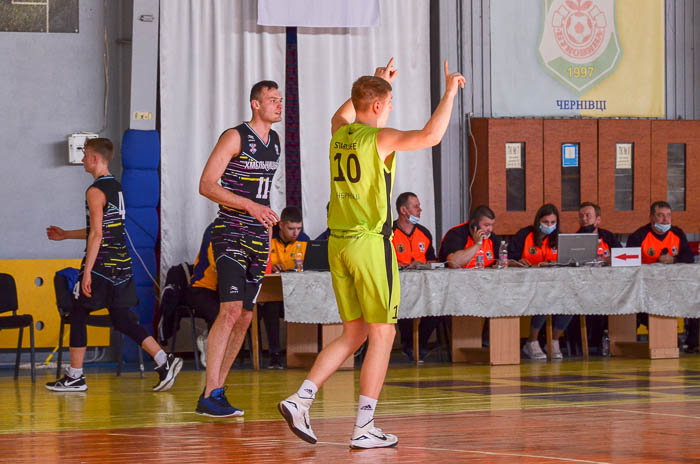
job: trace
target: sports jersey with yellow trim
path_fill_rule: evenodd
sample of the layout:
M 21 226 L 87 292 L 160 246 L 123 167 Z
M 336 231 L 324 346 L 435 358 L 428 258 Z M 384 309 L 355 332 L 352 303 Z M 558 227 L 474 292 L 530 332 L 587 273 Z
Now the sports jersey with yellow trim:
M 88 189 L 95 187 L 103 192 L 106 198 L 106 203 L 103 208 L 102 225 L 102 239 L 92 273 L 101 276 L 116 285 L 126 281 L 133 276 L 132 261 L 126 246 L 125 237 L 124 221 L 126 214 L 121 184 L 111 175 L 98 177 Z M 91 229 L 89 207 L 86 200 L 85 204 L 86 210 L 87 236 Z M 82 260 L 80 274 L 84 272 L 85 258 Z
M 221 186 L 235 194 L 266 206 L 270 206 L 270 194 L 274 175 L 279 165 L 280 151 L 280 140 L 278 135 L 274 130 L 270 130 L 267 143 L 245 122 L 229 130 L 236 130 L 240 133 L 241 147 L 240 154 L 231 159 L 221 177 Z M 262 227 L 257 220 L 245 211 L 220 204 L 218 217 L 225 222 L 232 222 L 242 226 Z

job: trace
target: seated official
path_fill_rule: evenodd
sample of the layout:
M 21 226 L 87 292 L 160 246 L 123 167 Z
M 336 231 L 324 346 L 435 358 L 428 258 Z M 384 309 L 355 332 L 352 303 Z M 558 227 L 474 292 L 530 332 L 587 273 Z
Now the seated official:
M 536 213 L 533 225 L 524 228 L 517 232 L 509 246 L 509 257 L 527 267 L 549 262 L 555 263 L 557 259 L 557 252 L 559 228 L 559 212 L 553 204 L 544 204 Z M 546 322 L 546 315 L 532 316 L 530 336 L 523 348 L 523 353 L 531 359 L 541 360 L 546 359 L 546 355 L 539 345 L 538 337 L 539 332 Z M 559 339 L 572 319 L 572 315 L 555 315 L 553 323 L 554 327 L 552 345 L 552 359 L 562 359 L 559 343 Z
M 603 249 L 604 258 L 606 263 L 610 264 L 611 259 L 610 248 L 620 248 L 622 245 L 612 232 L 599 227 L 602 222 L 600 205 L 590 202 L 582 202 L 579 208 L 579 228 L 577 233 L 596 233 L 600 239 L 600 243 Z
M 664 264 L 685 263 L 694 263 L 694 258 L 685 234 L 680 228 L 671 225 L 672 211 L 670 204 L 664 201 L 657 201 L 652 204 L 650 210 L 650 222 L 638 229 L 628 237 L 627 247 L 640 247 L 642 264 L 649 264 L 660 263 Z M 688 343 L 687 352 L 695 352 L 698 348 L 698 319 L 687 319 L 687 325 Z M 648 314 L 640 314 L 637 321 L 648 326 Z
M 583 202 L 579 207 L 579 228 L 577 233 L 597 233 L 603 250 L 605 263 L 609 265 L 611 261 L 611 256 L 610 252 L 611 248 L 620 248 L 622 245 L 613 233 L 600 227 L 602 220 L 600 207 L 596 204 L 591 202 Z M 594 345 L 600 349 L 605 328 L 607 330 L 607 316 L 595 315 L 586 315 L 586 322 L 588 330 L 587 332 Z
M 270 244 L 270 252 L 267 273 L 275 273 L 294 270 L 296 254 L 300 252 L 303 260 L 309 238 L 302 230 L 303 226 L 302 214 L 298 207 L 286 207 L 280 215 L 280 221 L 273 229 Z M 268 339 L 270 360 L 267 368 L 276 369 L 283 369 L 282 350 L 280 339 L 280 319 L 284 317 L 284 307 L 282 302 L 271 302 L 258 305 L 259 316 L 263 321 Z
M 420 263 L 434 262 L 436 258 L 432 236 L 428 229 L 419 224 L 422 209 L 418 198 L 413 192 L 404 192 L 397 198 L 396 203 L 398 218 L 393 224 L 393 234 L 392 241 L 396 254 L 399 267 L 413 268 Z
M 671 225 L 671 219 L 672 211 L 670 205 L 664 201 L 657 201 L 652 204 L 650 211 L 650 223 L 641 227 L 628 237 L 627 247 L 641 247 L 642 263 L 647 264 L 660 263 L 664 264 L 683 263 L 694 263 L 694 258 L 685 234 L 680 228 Z
M 185 303 L 194 310 L 196 316 L 205 319 L 207 326 L 207 330 L 211 328 L 219 313 L 220 302 L 217 284 L 218 280 L 211 239 L 211 235 L 214 224 L 212 222 L 205 230 L 195 263 L 189 286 L 185 291 Z M 207 332 L 197 337 L 196 343 L 200 353 L 200 361 L 205 368 L 206 366 Z
M 422 211 L 417 195 L 411 192 L 404 192 L 397 197 L 396 206 L 398 217 L 393 224 L 393 235 L 392 242 L 397 258 L 399 268 L 413 268 L 419 263 L 434 262 L 436 259 L 432 236 L 428 229 L 419 224 Z M 419 327 L 419 361 L 423 360 L 428 353 L 427 342 L 440 321 L 440 317 L 421 317 Z M 412 333 L 412 319 L 399 319 L 397 324 L 400 332 L 403 350 L 410 360 L 414 360 Z
M 442 239 L 439 251 L 439 260 L 447 262 L 449 268 L 472 268 L 476 267 L 477 253 L 483 249 L 484 267 L 493 266 L 499 258 L 499 253 L 501 242 L 501 238 L 493 233 L 495 222 L 495 214 L 489 207 L 481 205 L 474 209 L 468 222 L 461 224 L 450 229 Z

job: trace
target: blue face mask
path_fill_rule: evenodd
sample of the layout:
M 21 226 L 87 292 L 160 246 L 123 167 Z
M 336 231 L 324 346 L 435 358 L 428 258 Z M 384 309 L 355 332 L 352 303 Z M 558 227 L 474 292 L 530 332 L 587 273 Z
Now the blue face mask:
M 410 222 L 415 225 L 419 223 L 420 222 L 420 218 L 416 217 L 412 215 L 410 215 L 408 219 L 409 221 Z
M 669 231 L 671 227 L 671 224 L 664 224 L 654 223 L 654 226 L 657 231 L 661 233 L 665 233 Z
M 539 227 L 540 231 L 546 235 L 550 234 L 556 230 L 556 224 L 550 225 L 552 226 L 547 226 L 540 222 Z

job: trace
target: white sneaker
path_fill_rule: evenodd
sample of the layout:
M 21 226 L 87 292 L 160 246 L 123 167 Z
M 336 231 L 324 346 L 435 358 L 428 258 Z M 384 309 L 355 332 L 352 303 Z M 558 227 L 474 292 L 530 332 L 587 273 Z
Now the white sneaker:
M 560 347 L 559 340 L 552 340 L 552 359 L 563 359 L 563 356 L 561 352 Z
M 525 355 L 529 358 L 535 360 L 546 360 L 547 358 L 546 354 L 542 350 L 537 340 L 530 342 L 526 342 L 522 350 Z
M 208 338 L 206 334 L 202 335 L 199 335 L 196 340 L 197 349 L 199 350 L 199 359 L 202 366 L 206 368 L 206 364 L 207 342 Z
M 314 444 L 318 441 L 310 426 L 309 411 L 314 399 L 305 399 L 300 397 L 295 393 L 278 404 L 278 409 L 287 422 L 290 429 L 297 437 L 309 443 Z
M 392 447 L 397 445 L 398 439 L 395 435 L 384 433 L 381 429 L 374 427 L 374 418 L 370 422 L 363 427 L 359 427 L 355 425 L 352 438 L 350 442 L 350 448 L 360 448 L 364 449 L 371 448 L 379 448 Z

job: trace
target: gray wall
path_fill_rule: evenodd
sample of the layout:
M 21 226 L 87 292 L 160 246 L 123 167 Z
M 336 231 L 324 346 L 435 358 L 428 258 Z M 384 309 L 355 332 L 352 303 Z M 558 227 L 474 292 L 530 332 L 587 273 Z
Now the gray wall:
M 666 119 L 700 119 L 700 3 L 695 0 L 666 0 Z
M 113 174 L 120 176 L 119 142 L 128 122 L 128 73 L 124 73 L 123 64 L 129 61 L 130 50 L 128 46 L 118 45 L 116 39 L 130 33 L 130 1 L 108 2 L 105 16 L 102 0 L 82 0 L 80 4 L 80 33 L 16 33 L 0 32 L 0 106 L 3 116 L 0 126 L 0 155 L 2 162 L 0 181 L 0 259 L 33 258 L 67 258 L 82 257 L 84 241 L 48 242 L 45 233 L 46 226 L 52 224 L 71 229 L 85 227 L 84 193 L 93 178 L 83 170 L 82 165 L 68 165 L 67 160 L 67 135 L 74 132 L 87 131 L 97 132 L 103 128 L 104 72 L 103 68 L 104 20 L 106 16 L 110 64 L 109 79 L 110 83 L 107 128 L 101 134 L 116 142 L 117 155 L 111 165 Z

